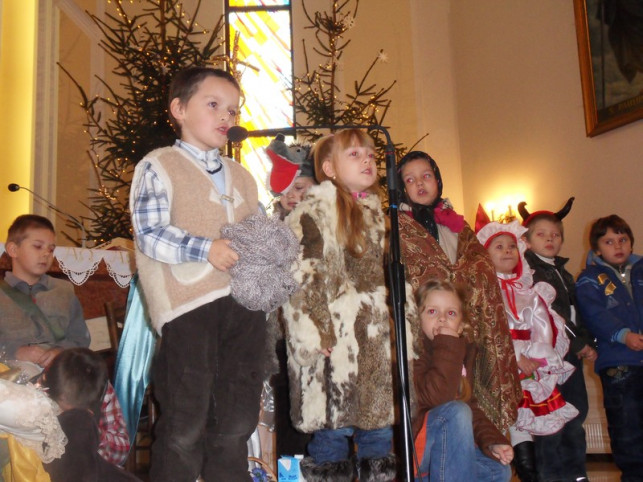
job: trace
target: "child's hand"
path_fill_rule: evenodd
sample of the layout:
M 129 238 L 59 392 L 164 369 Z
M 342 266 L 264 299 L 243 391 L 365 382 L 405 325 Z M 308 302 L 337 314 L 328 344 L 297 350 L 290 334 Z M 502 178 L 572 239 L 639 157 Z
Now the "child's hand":
M 319 350 L 326 358 L 330 357 L 332 350 L 332 346 L 331 348 L 327 348 Z
M 218 239 L 213 241 L 208 256 L 208 261 L 217 269 L 224 272 L 235 265 L 239 258 L 238 254 L 233 249 L 229 247 L 230 240 L 224 239 Z
M 434 336 L 441 334 L 455 337 L 459 337 L 461 334 L 463 330 L 462 326 L 459 327 L 458 330 L 455 330 L 449 326 L 445 325 L 436 326 L 434 330 Z
M 62 352 L 62 348 L 52 348 L 45 351 L 37 363 L 42 367 L 47 368 L 52 362 L 57 355 Z
M 540 367 L 540 363 L 525 356 L 521 355 L 519 360 L 517 362 L 518 368 L 527 376 L 531 376 L 534 371 Z
M 19 347 L 16 351 L 16 360 L 27 361 L 34 363 L 38 363 L 38 361 L 43 355 L 46 351 L 43 347 L 36 345 L 27 345 Z
M 59 348 L 46 349 L 38 345 L 26 345 L 16 349 L 16 360 L 27 361 L 40 365 L 45 369 L 62 350 Z
M 577 354 L 578 359 L 582 359 L 584 358 L 590 361 L 595 361 L 597 357 L 597 352 L 593 348 L 588 345 L 585 345 Z
M 635 351 L 639 351 L 643 350 L 643 335 L 637 334 L 638 333 L 628 332 L 625 337 L 625 343 L 628 348 Z
M 509 465 L 513 459 L 514 453 L 511 445 L 500 444 L 489 445 L 489 449 L 494 456 L 504 465 Z

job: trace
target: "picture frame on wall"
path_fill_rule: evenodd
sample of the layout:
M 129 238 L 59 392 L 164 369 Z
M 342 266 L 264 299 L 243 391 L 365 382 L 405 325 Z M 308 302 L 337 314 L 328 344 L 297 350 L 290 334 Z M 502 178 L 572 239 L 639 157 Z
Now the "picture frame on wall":
M 586 128 L 587 136 L 592 137 L 643 118 L 643 2 L 624 2 L 617 0 L 574 0 L 575 18 Z

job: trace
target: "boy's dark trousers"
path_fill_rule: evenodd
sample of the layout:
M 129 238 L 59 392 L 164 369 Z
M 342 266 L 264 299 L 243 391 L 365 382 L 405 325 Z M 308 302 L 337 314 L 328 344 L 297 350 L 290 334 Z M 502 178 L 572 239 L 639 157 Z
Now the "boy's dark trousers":
M 564 384 L 558 386 L 563 399 L 577 408 L 579 413 L 575 418 L 565 424 L 559 432 L 551 435 L 534 437 L 536 464 L 540 480 L 545 482 L 563 480 L 575 480 L 579 477 L 586 477 L 586 437 L 583 425 L 588 412 L 588 403 L 587 392 L 583 372 L 583 361 L 578 359 L 576 355 L 570 351 L 563 359 L 572 364 L 576 369 Z
M 263 377 L 265 334 L 265 313 L 249 311 L 240 305 L 229 295 L 178 317 L 163 326 L 161 345 L 154 367 L 154 393 L 160 405 L 160 417 L 156 427 L 156 442 L 152 445 L 151 481 L 194 482 L 200 474 L 206 482 L 221 481 L 249 481 L 247 458 L 248 452 L 247 441 L 257 426 Z
M 643 366 L 621 366 L 602 369 L 599 374 L 602 382 L 604 402 L 613 457 L 616 465 L 622 472 L 621 482 L 643 482 Z

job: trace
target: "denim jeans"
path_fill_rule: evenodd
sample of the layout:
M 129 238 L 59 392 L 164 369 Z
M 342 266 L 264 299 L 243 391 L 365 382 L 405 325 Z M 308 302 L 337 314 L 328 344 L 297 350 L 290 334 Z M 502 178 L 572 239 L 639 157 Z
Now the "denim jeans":
M 487 482 L 508 482 L 511 478 L 511 467 L 503 465 L 499 462 L 484 455 L 482 451 L 474 445 L 472 415 L 468 404 L 458 401 L 452 401 L 431 409 L 428 416 L 426 429 L 427 437 L 425 449 L 418 473 L 425 475 L 428 471 L 428 476 L 415 478 L 416 482 L 425 481 L 463 482 L 473 480 Z
M 617 371 L 609 368 L 599 371 L 603 389 L 604 405 L 606 413 L 611 446 L 615 464 L 622 472 L 621 482 L 643 481 L 643 366 L 626 366 L 627 371 Z
M 257 425 L 264 370 L 265 314 L 259 311 L 249 311 L 240 305 L 229 295 L 180 316 L 163 326 L 161 346 L 153 368 L 154 393 L 160 405 L 160 417 L 155 429 L 156 439 L 152 447 L 150 479 L 156 482 L 194 482 L 200 474 L 206 482 L 219 481 L 250 481 L 247 462 L 247 441 Z
M 339 462 L 350 458 L 350 438 L 354 436 L 354 441 L 357 446 L 357 459 L 365 459 L 384 458 L 392 452 L 392 428 L 388 427 L 372 430 L 363 430 L 351 427 L 336 429 L 319 430 L 313 433 L 312 439 L 308 446 L 308 452 L 317 465 L 327 462 Z
M 567 353 L 565 360 L 574 365 L 576 369 L 564 384 L 558 386 L 563 399 L 577 408 L 579 413 L 575 418 L 566 423 L 560 431 L 551 435 L 534 437 L 535 449 L 535 458 L 539 479 L 543 482 L 558 480 L 575 480 L 580 477 L 586 477 L 586 438 L 583 426 L 588 410 L 587 392 L 583 372 L 583 362 L 574 353 Z

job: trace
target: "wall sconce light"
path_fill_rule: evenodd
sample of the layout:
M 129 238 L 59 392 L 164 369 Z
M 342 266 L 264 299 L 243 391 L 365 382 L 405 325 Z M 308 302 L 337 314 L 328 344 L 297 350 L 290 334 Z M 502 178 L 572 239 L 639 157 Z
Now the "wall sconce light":
M 517 204 L 525 198 L 521 195 L 518 195 L 511 198 L 500 201 L 488 201 L 484 206 L 486 212 L 492 221 L 495 221 L 501 223 L 509 223 L 517 219 Z

